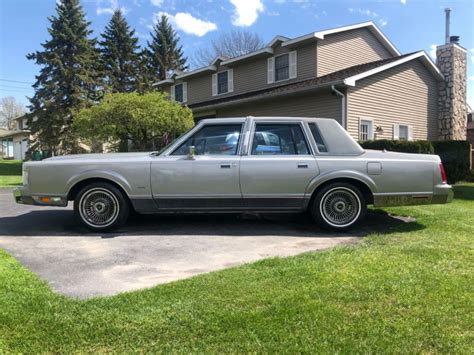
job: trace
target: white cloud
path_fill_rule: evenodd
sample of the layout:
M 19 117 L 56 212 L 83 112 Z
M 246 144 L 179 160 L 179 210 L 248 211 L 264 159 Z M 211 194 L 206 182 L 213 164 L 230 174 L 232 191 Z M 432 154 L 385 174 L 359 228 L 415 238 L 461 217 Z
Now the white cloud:
M 230 0 L 231 4 L 235 7 L 232 22 L 233 25 L 243 27 L 250 26 L 255 23 L 258 17 L 260 12 L 263 12 L 264 8 L 263 4 L 261 0 Z
M 163 0 L 150 0 L 150 3 L 155 6 L 159 7 L 163 4 Z
M 379 15 L 379 14 L 369 9 L 356 8 L 358 9 L 352 8 L 348 8 L 347 10 L 352 13 L 357 13 L 368 16 L 373 18 L 377 18 Z
M 118 1 L 119 0 L 99 0 L 98 2 L 98 6 L 96 9 L 96 13 L 97 15 L 108 14 L 113 14 L 115 10 L 120 9 L 125 15 L 128 11 L 127 7 L 120 7 Z M 105 3 L 105 6 L 101 6 L 101 5 Z
M 470 76 L 469 75 L 468 80 L 473 81 L 474 81 L 474 76 Z
M 401 4 L 405 5 L 407 1 L 408 0 L 400 0 Z
M 179 12 L 174 15 L 164 12 L 160 12 L 157 14 L 155 14 L 155 23 L 161 15 L 166 15 L 171 23 L 178 29 L 188 34 L 194 35 L 200 37 L 204 36 L 209 32 L 217 29 L 217 25 L 214 23 L 209 21 L 205 21 L 194 17 L 188 13 Z
M 270 11 L 266 13 L 268 14 L 266 15 L 271 16 L 280 16 L 280 13 L 276 11 Z
M 436 58 L 436 51 L 437 45 L 435 44 L 431 44 L 430 46 L 430 50 L 429 53 L 431 57 L 431 58 L 435 60 Z
M 383 27 L 384 27 L 388 24 L 388 20 L 384 18 L 380 18 L 382 19 L 378 19 L 380 20 L 378 21 L 380 26 Z
M 474 48 L 471 48 L 470 52 L 471 50 L 471 57 L 470 57 L 473 64 L 474 64 Z

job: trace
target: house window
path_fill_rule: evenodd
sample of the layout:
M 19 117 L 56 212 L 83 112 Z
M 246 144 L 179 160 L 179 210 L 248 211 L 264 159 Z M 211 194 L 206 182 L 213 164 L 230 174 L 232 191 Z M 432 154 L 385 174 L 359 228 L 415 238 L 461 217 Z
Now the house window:
M 279 81 L 289 79 L 289 54 L 286 54 L 275 57 L 275 81 Z
M 267 61 L 267 82 L 268 84 L 289 79 L 293 79 L 297 77 L 297 51 L 291 51 L 291 52 L 277 56 L 268 58 Z
M 174 86 L 174 97 L 175 101 L 180 102 L 184 102 L 183 99 L 184 99 L 183 94 L 183 84 L 179 84 Z
M 399 140 L 401 140 L 405 141 L 409 140 L 409 137 L 408 126 L 404 125 L 399 125 Z
M 223 71 L 212 75 L 212 95 L 214 96 L 233 92 L 233 69 L 228 69 L 230 70 Z
M 217 82 L 218 94 L 220 94 L 227 93 L 228 91 L 228 73 L 229 72 L 225 71 L 217 74 Z
M 373 128 L 373 123 L 371 120 L 367 120 L 361 119 L 360 122 L 359 140 L 362 141 L 372 140 L 374 139 Z
M 413 133 L 413 129 L 412 126 L 408 125 L 404 125 L 394 124 L 393 127 L 393 139 L 398 140 L 404 140 L 402 141 L 412 140 Z

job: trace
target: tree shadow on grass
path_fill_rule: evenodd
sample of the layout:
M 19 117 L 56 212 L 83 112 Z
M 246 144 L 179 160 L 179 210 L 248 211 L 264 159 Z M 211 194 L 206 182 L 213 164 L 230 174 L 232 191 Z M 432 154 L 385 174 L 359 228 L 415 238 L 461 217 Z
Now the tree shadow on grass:
M 454 188 L 454 197 L 455 199 L 468 200 L 474 201 L 474 184 L 467 185 L 465 184 L 461 184 L 459 185 L 455 185 Z

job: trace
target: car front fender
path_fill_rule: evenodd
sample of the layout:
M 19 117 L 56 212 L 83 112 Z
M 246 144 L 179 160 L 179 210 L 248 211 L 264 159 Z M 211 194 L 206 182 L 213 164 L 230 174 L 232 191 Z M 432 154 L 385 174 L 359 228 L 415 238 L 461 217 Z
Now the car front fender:
M 125 191 L 127 195 L 132 195 L 132 188 L 127 180 L 121 175 L 114 171 L 106 170 L 86 170 L 88 171 L 81 172 L 73 176 L 67 181 L 66 186 L 66 191 L 69 193 L 73 187 L 82 181 L 89 179 L 103 179 L 111 181 L 117 184 Z

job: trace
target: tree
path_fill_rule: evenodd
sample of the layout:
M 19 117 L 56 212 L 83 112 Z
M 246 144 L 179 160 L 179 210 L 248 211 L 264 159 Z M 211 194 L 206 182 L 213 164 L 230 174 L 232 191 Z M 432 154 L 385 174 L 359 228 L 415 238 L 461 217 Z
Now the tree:
M 187 58 L 183 56 L 182 46 L 179 45 L 179 37 L 170 24 L 166 15 L 162 15 L 156 24 L 155 24 L 151 33 L 152 41 L 148 43 L 148 47 L 145 54 L 148 56 L 149 73 L 153 81 L 159 81 L 167 78 L 172 71 L 181 71 L 187 69 L 186 63 Z
M 107 94 L 99 104 L 79 111 L 76 116 L 73 127 L 78 136 L 87 141 L 99 141 L 110 145 L 122 151 L 126 151 L 126 145 L 117 143 L 130 140 L 135 150 L 149 150 L 154 149 L 153 144 L 159 137 L 161 142 L 165 143 L 163 137 L 175 137 L 192 127 L 194 123 L 191 110 L 167 99 L 164 94 L 157 92 L 151 92 L 146 94 L 130 93 L 121 93 Z
M 33 134 L 37 137 L 29 150 L 49 150 L 53 154 L 72 151 L 75 146 L 75 141 L 71 134 L 72 112 L 79 108 L 87 106 L 98 99 L 97 92 L 100 82 L 98 67 L 99 54 L 95 46 L 96 41 L 88 38 L 92 31 L 89 28 L 90 23 L 86 21 L 84 12 L 78 0 L 62 0 L 56 3 L 57 15 L 49 18 L 50 26 L 48 30 L 51 37 L 42 45 L 42 50 L 27 55 L 26 57 L 42 67 L 33 87 L 35 91 L 34 97 L 30 98 L 32 115 L 38 118 L 29 122 Z
M 135 35 L 135 31 L 130 28 L 120 9 L 116 9 L 102 36 L 103 39 L 100 43 L 101 59 L 101 65 L 104 76 L 106 90 L 112 92 L 129 92 L 137 90 L 139 79 L 138 77 L 140 56 L 137 51 L 140 47 L 138 44 L 138 39 Z
M 218 39 L 211 41 L 211 48 L 201 48 L 196 51 L 193 57 L 192 62 L 193 67 L 200 67 L 209 65 L 212 61 L 214 59 L 220 56 L 231 58 L 243 55 L 255 51 L 264 47 L 263 39 L 257 34 L 246 30 L 236 30 L 223 34 Z
M 12 121 L 16 118 L 21 116 L 25 114 L 25 108 L 20 104 L 16 101 L 14 97 L 4 97 L 0 99 L 0 126 L 8 129 L 12 129 Z

